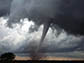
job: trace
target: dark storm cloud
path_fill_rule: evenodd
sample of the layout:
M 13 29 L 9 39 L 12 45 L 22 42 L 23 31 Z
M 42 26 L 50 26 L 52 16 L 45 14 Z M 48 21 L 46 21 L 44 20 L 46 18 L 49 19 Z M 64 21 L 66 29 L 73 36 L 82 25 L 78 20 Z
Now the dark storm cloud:
M 10 9 L 12 0 L 0 0 L 0 16 L 4 16 L 10 13 Z
M 47 1 L 43 0 L 42 1 L 40 0 L 26 0 L 28 1 L 24 0 L 20 0 L 16 1 L 18 0 L 13 0 L 11 9 L 11 13 L 9 18 L 10 18 L 8 22 L 9 23 L 9 27 L 12 23 L 16 23 L 19 22 L 19 19 L 22 18 L 26 17 L 32 20 L 37 24 L 41 24 L 45 23 L 49 21 L 52 21 L 50 22 L 59 26 L 59 27 L 64 29 L 70 33 L 74 34 L 78 34 L 83 35 L 84 33 L 83 27 L 84 25 L 83 26 L 84 22 L 83 20 L 84 16 L 84 11 L 83 13 L 84 9 L 84 5 L 83 3 L 84 1 L 82 0 L 45 0 Z
M 84 18 L 83 20 L 84 16 L 84 6 L 83 2 L 84 2 L 83 0 L 45 0 L 47 1 L 43 0 L 42 1 L 38 0 L 34 0 L 36 1 L 32 0 L 26 0 L 28 1 L 24 0 L 20 0 L 16 1 L 18 0 L 13 0 L 13 3 L 12 0 L 0 0 L 0 16 L 2 16 L 8 14 L 10 12 L 10 8 L 11 8 L 11 12 L 9 22 L 10 23 L 9 26 L 10 26 L 12 22 L 14 23 L 18 21 L 20 21 L 18 20 L 24 17 L 26 17 L 32 20 L 35 20 L 33 21 L 37 24 L 41 24 L 46 22 L 44 21 L 49 21 L 49 19 L 52 19 L 52 23 L 56 24 L 60 27 L 71 33 L 75 34 L 79 34 L 83 35 L 84 33 L 83 27 L 84 21 L 83 22 Z
M 31 33 L 27 32 L 24 32 L 19 29 L 21 28 L 17 28 L 17 30 L 15 29 L 16 30 L 12 29 L 10 31 L 10 28 L 7 28 L 5 25 L 5 23 L 3 23 L 5 19 L 4 18 L 2 19 L 1 17 L 0 21 L 2 21 L 2 25 L 0 22 L 0 31 L 1 29 L 0 36 L 0 50 L 5 51 L 11 51 L 9 50 L 15 51 L 16 50 L 18 52 L 23 51 L 21 52 L 26 52 L 24 51 L 29 52 L 27 51 L 31 50 L 32 46 L 38 47 L 37 46 L 39 43 L 39 39 L 41 35 L 40 32 L 41 34 L 42 28 L 42 27 L 35 31 Z M 47 35 L 46 36 L 46 37 L 42 46 L 41 45 L 42 48 L 41 49 L 42 51 L 53 52 L 65 52 L 80 51 L 84 51 L 84 41 L 83 43 L 84 39 L 82 36 L 77 37 L 73 35 L 69 35 L 65 32 L 63 31 L 61 34 L 60 33 L 58 37 L 55 36 L 56 32 L 56 30 L 53 32 L 51 28 L 50 28 Z M 19 32 L 20 30 L 20 34 Z M 26 33 L 26 37 L 25 35 Z M 32 27 L 33 29 L 33 26 Z
M 67 32 L 71 34 L 78 35 L 78 34 L 80 35 L 84 35 L 84 29 L 83 31 L 84 23 L 84 6 L 83 2 L 84 2 L 83 0 L 20 0 L 16 1 L 18 0 L 13 0 L 10 11 L 10 14 L 8 22 L 8 26 L 11 27 L 12 27 L 12 24 L 17 23 L 19 23 L 21 18 L 29 18 L 29 20 L 32 20 L 36 23 L 35 24 L 39 25 L 43 24 L 44 26 L 44 27 L 41 39 L 40 40 L 40 44 L 42 43 L 47 33 L 49 28 L 51 25 L 52 23 L 53 27 L 54 27 L 53 23 L 54 24 L 63 29 Z
M 78 34 L 83 35 L 84 33 L 83 26 L 84 28 L 84 6 L 83 2 L 84 2 L 83 0 L 62 0 L 62 3 L 59 10 L 60 10 L 60 12 L 57 17 L 59 18 L 56 18 L 56 21 L 54 21 L 55 23 L 56 24 L 62 28 L 63 28 L 67 31 L 74 34 Z
M 15 23 L 19 23 L 21 18 L 23 19 L 24 18 L 28 18 L 30 20 L 34 20 L 32 21 L 36 23 L 35 24 L 39 25 L 44 24 L 45 26 L 43 33 L 45 34 L 44 36 L 47 34 L 45 33 L 49 30 L 48 29 L 51 25 L 56 29 L 55 25 L 59 27 L 56 27 L 60 30 L 63 29 L 69 33 L 78 35 L 78 34 L 80 35 L 84 35 L 84 29 L 83 31 L 84 23 L 84 6 L 83 2 L 84 2 L 83 0 L 13 0 L 10 11 L 10 14 L 8 22 L 8 26 L 11 27 L 11 25 Z M 82 42 L 78 43 L 77 44 L 77 45 L 70 48 L 61 48 L 61 50 L 59 51 L 64 50 L 66 49 L 67 51 L 74 50 L 78 48 L 82 45 Z M 60 48 L 56 49 L 59 50 Z M 62 45 L 64 43 L 63 41 Z M 8 7 L 10 8 L 9 5 Z M 82 49 L 81 47 L 80 49 Z M 78 45 L 79 44 L 81 45 Z

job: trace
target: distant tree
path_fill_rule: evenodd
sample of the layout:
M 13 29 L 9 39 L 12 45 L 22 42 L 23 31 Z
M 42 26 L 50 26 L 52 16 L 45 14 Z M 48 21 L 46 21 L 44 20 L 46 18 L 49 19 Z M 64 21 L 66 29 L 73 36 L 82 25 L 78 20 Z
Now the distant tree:
M 13 53 L 9 52 L 7 53 L 5 53 L 0 56 L 0 62 L 3 63 L 13 63 L 13 61 L 15 57 L 15 55 Z

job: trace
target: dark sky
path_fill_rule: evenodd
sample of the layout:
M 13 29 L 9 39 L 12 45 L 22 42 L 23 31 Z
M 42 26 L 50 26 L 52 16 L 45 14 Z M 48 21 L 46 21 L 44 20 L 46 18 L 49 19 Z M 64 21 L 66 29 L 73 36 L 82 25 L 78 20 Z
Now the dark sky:
M 43 28 L 40 27 L 41 25 L 49 22 L 49 20 L 51 24 L 45 39 L 43 44 L 44 44 L 43 48 L 49 50 L 49 51 L 60 52 L 65 52 L 80 51 L 84 51 L 84 45 L 83 41 L 84 41 L 83 37 L 84 33 L 83 26 L 84 28 L 84 7 L 83 0 L 0 0 L 0 32 L 0 39 L 3 39 L 1 40 L 0 41 L 1 45 L 0 47 L 2 51 L 7 51 L 5 50 L 14 51 L 18 51 L 18 48 L 21 51 L 27 51 L 27 47 L 30 48 L 32 48 L 28 45 L 33 42 L 36 43 L 36 42 L 38 43 L 40 39 L 42 31 Z M 30 22 L 34 22 L 35 24 L 33 26 L 29 24 L 28 24 L 30 19 Z M 8 28 L 7 25 L 10 27 L 12 27 L 12 24 L 14 28 Z M 19 25 L 15 25 L 13 24 L 19 23 Z M 3 17 L 6 16 L 7 18 L 7 19 Z M 25 21 L 24 18 L 26 18 L 27 19 Z M 28 17 L 29 20 L 27 20 Z M 22 18 L 23 20 L 21 21 Z M 21 28 L 22 26 L 23 28 Z M 23 29 L 23 31 L 21 30 Z M 16 46 L 18 47 L 15 47 Z M 11 47 L 13 48 L 10 48 Z
M 24 0 L 17 0 L 19 1 L 15 0 L 0 0 L 0 5 L 1 3 L 0 10 L 1 13 L 0 14 L 2 16 L 8 14 L 10 11 L 10 18 L 8 22 L 9 23 L 9 27 L 12 23 L 16 23 L 19 22 L 19 19 L 27 17 L 32 20 L 37 24 L 39 25 L 45 23 L 45 21 L 49 21 L 49 19 L 52 19 L 52 22 L 50 23 L 53 23 L 57 25 L 61 28 L 66 30 L 66 31 L 70 33 L 78 35 L 77 34 L 83 35 L 84 33 L 83 27 L 84 27 L 83 23 L 84 23 L 83 19 L 84 17 L 84 11 L 83 13 L 84 9 L 84 5 L 83 3 L 84 1 L 82 0 L 46 0 L 46 1 L 44 0 L 40 1 L 42 0 L 34 0 L 36 1 L 32 0 L 26 0 L 28 1 Z

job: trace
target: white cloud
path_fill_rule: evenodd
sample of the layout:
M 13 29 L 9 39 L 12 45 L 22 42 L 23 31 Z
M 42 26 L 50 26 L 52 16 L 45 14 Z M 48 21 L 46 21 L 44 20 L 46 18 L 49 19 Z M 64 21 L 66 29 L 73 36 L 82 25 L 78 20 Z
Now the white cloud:
M 32 25 L 33 25 L 35 24 L 31 21 L 27 21 L 29 20 L 27 18 L 23 19 L 20 20 L 21 24 L 15 24 L 13 29 L 11 28 L 6 27 L 6 23 L 8 19 L 6 19 L 3 17 L 1 17 L 0 20 L 0 42 L 2 46 L 3 43 L 3 41 L 6 47 L 8 42 L 9 45 L 10 43 L 11 50 L 16 50 L 17 49 L 22 45 L 24 44 L 22 43 L 27 43 L 28 45 L 29 42 L 36 41 L 38 44 L 39 42 L 42 34 L 43 26 L 43 25 L 40 26 L 38 30 L 39 31 L 35 31 L 31 33 L 27 32 L 29 31 L 29 27 Z M 56 46 L 58 48 L 69 48 L 74 47 L 79 45 L 81 40 L 81 37 L 76 37 L 72 35 L 67 35 L 66 32 L 63 31 L 57 38 L 55 34 L 58 32 L 55 30 L 54 34 L 51 28 L 49 28 L 49 30 L 43 43 L 44 47 L 45 46 L 49 45 L 54 44 L 54 46 Z M 27 40 L 26 42 L 24 41 Z

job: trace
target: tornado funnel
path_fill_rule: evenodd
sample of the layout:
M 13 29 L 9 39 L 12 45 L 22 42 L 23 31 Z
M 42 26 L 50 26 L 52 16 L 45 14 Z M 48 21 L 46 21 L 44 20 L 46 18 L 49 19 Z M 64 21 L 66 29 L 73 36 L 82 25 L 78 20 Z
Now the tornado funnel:
M 39 48 L 37 49 L 40 49 L 44 40 L 49 28 L 51 23 L 51 21 L 47 21 L 44 25 L 43 29 L 42 36 L 40 40 Z

